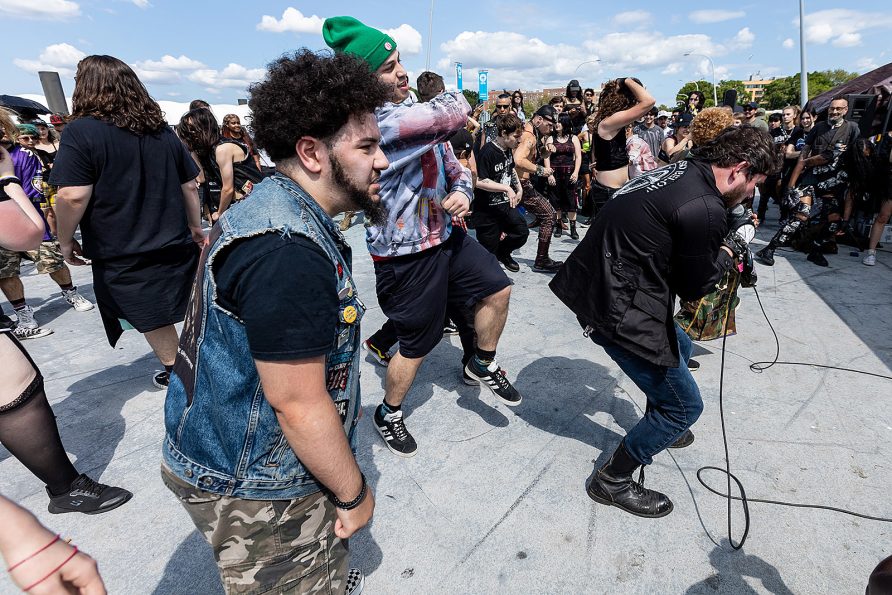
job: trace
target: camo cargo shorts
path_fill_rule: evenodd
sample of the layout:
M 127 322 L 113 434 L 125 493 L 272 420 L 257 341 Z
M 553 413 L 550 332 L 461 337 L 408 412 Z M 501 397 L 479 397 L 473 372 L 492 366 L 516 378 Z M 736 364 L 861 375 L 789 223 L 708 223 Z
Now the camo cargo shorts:
M 65 267 L 65 264 L 58 241 L 43 241 L 37 249 L 33 250 L 17 252 L 4 249 L 0 249 L 0 280 L 20 276 L 20 267 L 22 259 L 26 259 L 35 263 L 36 273 L 41 274 L 55 273 Z
M 348 552 L 346 543 L 334 535 L 335 509 L 323 492 L 288 501 L 266 501 L 238 499 L 204 491 L 189 485 L 162 466 L 162 478 L 165 484 L 177 497 L 212 548 L 226 594 L 314 594 L 341 595 L 345 592 L 348 569 Z

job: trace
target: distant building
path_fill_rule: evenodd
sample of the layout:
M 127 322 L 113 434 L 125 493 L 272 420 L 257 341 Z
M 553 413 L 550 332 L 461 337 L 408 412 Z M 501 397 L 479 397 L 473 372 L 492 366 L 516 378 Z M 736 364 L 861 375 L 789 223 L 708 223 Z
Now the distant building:
M 766 86 L 775 80 L 775 76 L 768 79 L 754 79 L 752 74 L 749 79 L 743 82 L 745 89 L 749 96 L 748 101 L 752 101 L 761 102 Z

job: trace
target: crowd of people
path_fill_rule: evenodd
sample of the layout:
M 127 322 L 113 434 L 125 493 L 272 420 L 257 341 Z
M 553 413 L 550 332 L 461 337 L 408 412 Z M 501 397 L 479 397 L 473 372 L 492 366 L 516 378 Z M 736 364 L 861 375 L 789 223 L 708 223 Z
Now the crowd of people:
M 489 118 L 472 109 L 461 92 L 449 92 L 435 72 L 419 75 L 414 97 L 394 38 L 349 17 L 333 17 L 322 26 L 331 54 L 301 50 L 277 59 L 250 91 L 253 138 L 232 113 L 219 124 L 209 105 L 197 99 L 173 128 L 131 68 L 111 56 L 86 56 L 78 65 L 71 118 L 18 124 L 5 112 L 0 160 L 0 284 L 17 320 L 4 317 L 0 338 L 4 382 L 0 394 L 0 442 L 47 486 L 50 512 L 104 513 L 128 502 L 132 493 L 79 474 L 65 454 L 39 370 L 19 340 L 47 336 L 25 299 L 19 268 L 24 257 L 58 284 L 65 300 L 78 312 L 95 307 L 72 284 L 69 266 L 90 266 L 98 309 L 111 347 L 128 328 L 142 333 L 162 367 L 152 381 L 166 392 L 161 478 L 212 547 L 226 591 L 361 592 L 363 575 L 350 567 L 346 540 L 374 515 L 374 496 L 354 456 L 362 347 L 387 373 L 372 422 L 390 453 L 411 458 L 420 448 L 402 409 L 424 361 L 447 331 L 459 334 L 464 353 L 456 374 L 514 408 L 524 400 L 497 358 L 520 265 L 512 256 L 538 227 L 534 272 L 552 275 L 549 287 L 578 320 L 584 335 L 611 357 L 648 397 L 645 413 L 586 484 L 590 499 L 642 517 L 661 518 L 674 509 L 670 496 L 643 486 L 643 470 L 662 450 L 689 446 L 704 403 L 693 377 L 691 330 L 676 323 L 675 298 L 691 303 L 719 291 L 730 275 L 752 285 L 756 278 L 750 244 L 772 198 L 781 202 L 782 227 L 757 258 L 771 266 L 776 249 L 803 237 L 811 261 L 821 266 L 858 205 L 879 205 L 874 233 L 892 213 L 892 135 L 861 140 L 844 98 L 833 99 L 826 123 L 792 105 L 763 121 L 756 106 L 706 108 L 698 91 L 675 113 L 660 112 L 643 82 L 631 76 L 608 81 L 598 95 L 571 80 L 565 92 L 527 115 L 520 92 L 500 94 Z M 58 539 L 29 553 L 0 538 L 0 548 L 19 586 L 50 582 L 103 592 L 94 563 Z M 357 212 L 364 212 L 366 244 L 374 266 L 376 299 L 388 321 L 365 341 L 359 326 L 366 309 L 352 274 L 353 254 L 341 231 Z M 15 518 L 31 544 L 48 534 L 29 514 L 0 499 L 0 518 Z M 576 246 L 565 263 L 550 258 L 551 242 L 567 233 Z M 879 235 L 872 233 L 865 264 L 874 264 Z M 261 165 L 260 149 L 276 164 L 272 172 Z

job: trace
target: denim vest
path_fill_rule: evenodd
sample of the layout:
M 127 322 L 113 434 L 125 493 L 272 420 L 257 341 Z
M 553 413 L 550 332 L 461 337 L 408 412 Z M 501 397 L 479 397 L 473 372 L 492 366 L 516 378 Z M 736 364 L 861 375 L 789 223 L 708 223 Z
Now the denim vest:
M 177 477 L 202 490 L 248 500 L 272 500 L 295 499 L 323 489 L 293 452 L 264 393 L 249 347 L 243 321 L 217 303 L 217 289 L 213 266 L 216 256 L 234 241 L 270 232 L 286 235 L 298 234 L 318 244 L 332 261 L 332 283 L 336 284 L 340 302 L 338 321 L 326 359 L 327 389 L 344 424 L 352 448 L 360 403 L 359 360 L 360 324 L 365 308 L 357 295 L 351 272 L 351 250 L 332 220 L 302 188 L 280 173 L 256 185 L 249 199 L 232 206 L 212 229 L 209 247 L 203 251 L 190 302 L 165 403 L 166 440 L 163 449 L 164 462 Z

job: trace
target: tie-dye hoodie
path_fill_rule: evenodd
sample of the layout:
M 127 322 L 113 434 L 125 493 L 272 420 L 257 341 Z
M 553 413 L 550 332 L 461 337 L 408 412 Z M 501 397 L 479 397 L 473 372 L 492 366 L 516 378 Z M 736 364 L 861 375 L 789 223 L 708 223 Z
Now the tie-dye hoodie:
M 451 192 L 460 191 L 472 199 L 473 193 L 470 172 L 461 165 L 446 141 L 456 131 L 464 127 L 471 109 L 461 92 L 442 93 L 426 103 L 415 103 L 410 99 L 398 104 L 388 103 L 376 113 L 381 135 L 381 147 L 390 163 L 389 167 L 380 175 L 381 199 L 388 211 L 388 221 L 382 226 L 368 226 L 366 239 L 369 251 L 374 260 L 412 254 L 437 246 L 449 238 L 452 228 L 450 215 L 441 207 L 441 201 Z

